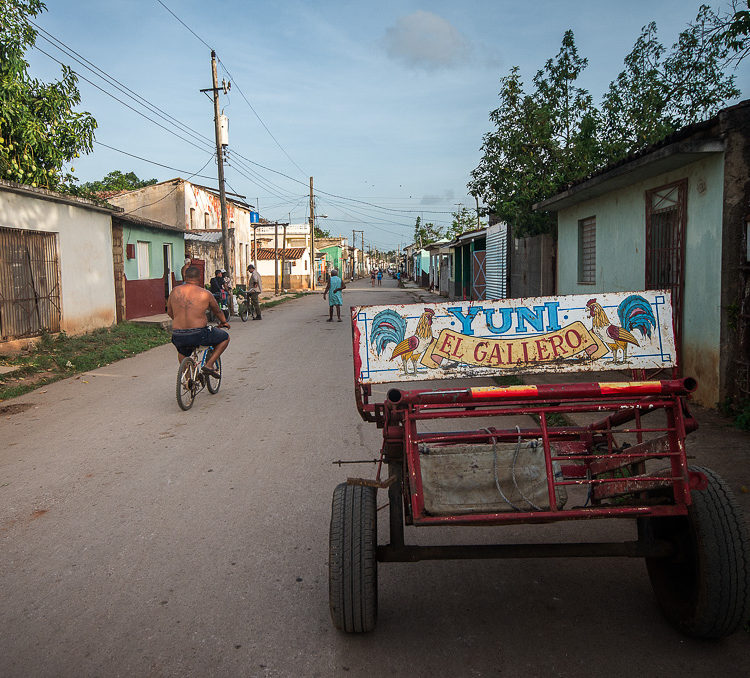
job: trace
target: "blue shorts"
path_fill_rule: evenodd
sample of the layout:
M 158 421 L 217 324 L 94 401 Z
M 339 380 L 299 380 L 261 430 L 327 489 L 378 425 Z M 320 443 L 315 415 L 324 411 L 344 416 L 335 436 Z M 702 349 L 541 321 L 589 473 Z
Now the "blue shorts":
M 175 346 L 180 354 L 184 356 L 190 356 L 195 348 L 202 346 L 207 346 L 212 347 L 228 339 L 229 335 L 225 330 L 214 327 L 202 327 L 204 328 L 184 329 L 179 329 L 173 330 L 172 337 L 172 342 Z

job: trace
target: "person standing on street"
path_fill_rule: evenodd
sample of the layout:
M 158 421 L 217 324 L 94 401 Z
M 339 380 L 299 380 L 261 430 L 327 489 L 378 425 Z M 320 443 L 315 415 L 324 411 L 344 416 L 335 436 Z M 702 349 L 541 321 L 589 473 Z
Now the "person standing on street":
M 255 311 L 255 316 L 254 320 L 261 320 L 261 313 L 259 301 L 259 294 L 262 293 L 262 280 L 260 275 L 255 269 L 254 265 L 251 264 L 246 268 L 249 276 L 248 287 L 248 295 L 253 307 Z
M 378 269 L 377 276 L 378 287 L 382 285 L 382 281 L 383 273 L 382 269 Z
M 329 317 L 327 322 L 332 322 L 334 305 L 336 308 L 338 321 L 341 322 L 341 306 L 343 302 L 342 291 L 346 286 L 342 279 L 339 277 L 337 269 L 333 269 L 323 294 L 324 301 L 328 293 L 329 311 Z

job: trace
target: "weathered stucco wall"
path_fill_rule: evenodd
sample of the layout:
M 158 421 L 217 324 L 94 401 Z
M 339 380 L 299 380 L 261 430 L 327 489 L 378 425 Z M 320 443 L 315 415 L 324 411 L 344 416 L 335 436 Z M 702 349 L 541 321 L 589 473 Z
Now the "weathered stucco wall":
M 0 188 L 0 226 L 4 227 L 57 233 L 61 288 L 61 329 L 70 334 L 83 333 L 94 329 L 113 325 L 116 320 L 111 215 L 104 212 L 16 193 Z
M 160 184 L 153 185 L 108 198 L 109 203 L 123 208 L 126 213 L 179 227 L 185 229 L 183 210 L 179 207 L 181 203 L 182 188 L 178 181 L 168 181 Z
M 719 396 L 720 331 L 721 321 L 722 208 L 724 179 L 724 156 L 719 152 L 680 168 L 642 181 L 636 181 L 630 186 L 577 204 L 558 213 L 558 253 L 557 284 L 558 294 L 583 294 L 610 291 L 642 290 L 645 285 L 646 208 L 645 199 L 646 191 L 687 178 L 687 218 L 685 234 L 685 285 L 683 319 L 683 373 L 696 378 L 700 384 L 694 398 L 707 406 L 715 406 Z M 596 284 L 578 284 L 578 220 L 596 216 Z

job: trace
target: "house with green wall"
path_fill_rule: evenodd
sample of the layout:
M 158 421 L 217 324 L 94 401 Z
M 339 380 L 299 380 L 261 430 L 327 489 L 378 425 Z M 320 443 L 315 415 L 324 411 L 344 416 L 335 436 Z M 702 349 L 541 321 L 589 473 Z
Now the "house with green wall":
M 164 313 L 166 308 L 166 299 L 174 286 L 182 282 L 180 271 L 185 259 L 185 231 L 177 227 L 129 214 L 115 214 L 112 219 L 114 249 L 121 251 L 121 264 L 119 268 L 116 256 L 115 269 L 116 292 L 118 311 L 118 320 L 136 318 Z
M 535 206 L 539 210 L 557 212 L 558 229 L 557 256 L 557 294 L 587 294 L 596 299 L 597 293 L 662 289 L 670 291 L 681 374 L 698 380 L 698 389 L 693 397 L 700 403 L 712 407 L 726 400 L 750 397 L 750 261 L 748 247 L 750 208 L 750 100 L 723 110 L 712 119 L 683 128 L 662 142 L 604 170 Z M 606 309 L 612 324 L 621 324 L 615 309 Z

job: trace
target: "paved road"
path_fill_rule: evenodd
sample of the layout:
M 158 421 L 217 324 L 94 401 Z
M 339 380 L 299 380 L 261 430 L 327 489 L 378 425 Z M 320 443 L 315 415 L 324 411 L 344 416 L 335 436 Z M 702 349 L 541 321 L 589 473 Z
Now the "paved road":
M 17 399 L 30 409 L 0 418 L 0 676 L 508 676 L 595 676 L 750 675 L 750 636 L 744 632 L 720 643 L 695 642 L 682 637 L 663 622 L 655 608 L 642 561 L 619 560 L 478 561 L 380 565 L 380 623 L 374 633 L 354 638 L 336 632 L 329 621 L 327 595 L 327 534 L 332 489 L 348 472 L 330 464 L 337 458 L 372 458 L 379 445 L 379 430 L 359 420 L 352 399 L 351 336 L 348 323 L 326 323 L 326 305 L 319 296 L 294 300 L 265 313 L 263 322 L 234 323 L 225 362 L 226 376 L 219 395 L 200 394 L 191 412 L 179 411 L 174 396 L 176 361 L 170 345 Z M 345 304 L 409 302 L 410 296 L 388 280 L 379 290 L 362 281 L 345 292 Z M 487 541 L 498 537 L 495 528 L 441 529 L 406 536 L 421 543 Z M 524 540 L 547 540 L 579 535 L 580 525 L 504 528 L 503 537 Z M 583 526 L 586 538 L 624 529 L 599 523 Z

